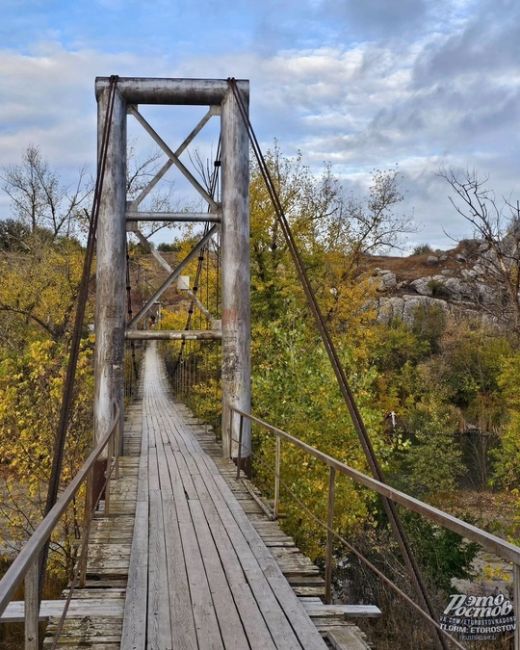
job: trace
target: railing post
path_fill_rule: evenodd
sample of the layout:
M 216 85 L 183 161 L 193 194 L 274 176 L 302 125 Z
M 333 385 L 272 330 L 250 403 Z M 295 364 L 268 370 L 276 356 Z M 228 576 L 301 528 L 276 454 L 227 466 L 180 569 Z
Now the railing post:
M 228 458 L 232 460 L 232 454 L 233 442 L 232 437 L 233 425 L 233 421 L 235 413 L 235 411 L 228 405 L 227 407 L 229 410 L 228 434 L 229 444 L 229 451 L 228 449 L 229 454 Z
M 335 486 L 335 468 L 330 465 L 329 470 L 328 503 L 327 524 L 326 566 L 325 564 L 325 601 L 330 604 L 332 600 L 332 575 L 333 553 L 333 534 L 332 532 L 334 516 Z
M 84 536 L 81 553 L 79 560 L 79 583 L 81 588 L 84 588 L 86 582 L 87 560 L 87 556 L 88 540 L 84 537 L 89 535 L 90 531 L 91 519 L 93 515 L 93 504 L 94 506 L 93 493 L 94 488 L 93 483 L 93 474 L 90 470 L 86 482 L 85 508 L 84 517 Z
M 515 625 L 514 650 L 520 650 L 520 566 L 514 562 L 513 567 L 513 597 L 514 601 Z
M 281 439 L 279 435 L 276 435 L 275 466 L 274 489 L 273 515 L 276 520 L 278 518 L 279 504 L 280 482 L 281 454 Z
M 110 497 L 109 482 L 108 478 L 111 466 L 113 461 L 113 457 L 109 457 L 107 460 L 107 465 L 105 475 L 105 485 L 106 485 L 105 489 L 104 510 L 104 514 L 105 516 L 110 514 Z
M 237 461 L 237 474 L 236 479 L 238 480 L 240 477 L 241 466 L 242 454 L 242 447 L 243 425 L 243 415 L 240 413 L 239 432 L 238 448 Z
M 121 412 L 119 413 L 117 430 L 120 441 L 115 448 L 115 456 L 114 479 L 119 479 L 119 459 L 120 455 L 124 454 L 124 413 Z M 107 483 L 107 489 L 109 487 Z
M 39 650 L 39 563 L 37 557 L 32 563 L 25 576 L 25 650 Z

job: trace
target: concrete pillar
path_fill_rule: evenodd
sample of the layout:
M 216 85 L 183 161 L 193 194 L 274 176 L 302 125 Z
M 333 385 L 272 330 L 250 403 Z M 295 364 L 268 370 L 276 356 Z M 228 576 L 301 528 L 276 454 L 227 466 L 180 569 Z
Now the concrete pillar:
M 249 181 L 249 146 L 247 132 L 232 91 L 228 90 L 222 102 L 221 122 L 222 164 L 221 168 L 222 196 L 221 253 L 222 317 L 222 375 L 223 409 L 222 428 L 223 456 L 237 458 L 239 431 L 239 416 L 230 417 L 229 405 L 250 413 L 251 401 L 250 366 L 250 286 L 249 203 L 248 191 Z M 251 429 L 249 420 L 244 420 L 243 426 L 241 458 L 247 460 L 251 452 Z M 249 99 L 248 84 L 240 83 L 240 91 L 247 107 Z
M 120 409 L 122 424 L 124 399 L 124 345 L 126 314 L 125 304 L 126 262 L 126 102 L 116 89 L 106 166 L 104 178 L 97 231 L 96 260 L 95 374 L 94 433 L 96 442 L 105 435 L 113 420 L 114 414 L 113 403 L 117 404 Z M 98 160 L 109 94 L 109 89 L 105 88 L 98 95 Z M 116 445 L 121 452 L 122 436 L 120 431 L 116 439 Z M 99 480 L 100 466 L 96 472 Z

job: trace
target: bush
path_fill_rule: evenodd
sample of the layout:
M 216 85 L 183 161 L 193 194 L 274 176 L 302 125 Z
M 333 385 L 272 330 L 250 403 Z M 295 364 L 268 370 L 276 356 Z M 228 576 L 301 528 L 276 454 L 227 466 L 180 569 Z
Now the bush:
M 163 242 L 158 245 L 157 250 L 160 252 L 178 252 L 180 247 L 178 243 L 174 242 L 169 244 Z
M 446 315 L 440 306 L 434 305 L 420 305 L 414 310 L 412 331 L 419 340 L 427 342 L 429 344 L 431 352 L 435 353 L 439 351 L 441 337 L 445 330 L 446 326 Z
M 446 299 L 450 297 L 450 292 L 443 283 L 437 280 L 433 279 L 428 282 L 428 286 L 432 292 L 432 297 L 442 299 Z
M 413 250 L 412 255 L 422 255 L 429 254 L 433 253 L 433 249 L 431 248 L 429 244 L 423 244 L 416 246 Z

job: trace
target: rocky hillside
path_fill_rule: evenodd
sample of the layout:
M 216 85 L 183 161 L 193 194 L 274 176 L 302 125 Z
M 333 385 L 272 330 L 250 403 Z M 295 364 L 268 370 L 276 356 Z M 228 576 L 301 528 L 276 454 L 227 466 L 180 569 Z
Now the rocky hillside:
M 451 312 L 484 315 L 491 311 L 496 299 L 496 293 L 488 282 L 486 267 L 481 264 L 483 245 L 476 240 L 465 240 L 451 250 L 431 252 L 405 257 L 374 256 L 366 258 L 363 270 L 368 273 L 376 284 L 378 316 L 381 321 L 387 322 L 395 318 L 399 318 L 408 323 L 412 322 L 419 307 L 436 307 L 446 313 Z

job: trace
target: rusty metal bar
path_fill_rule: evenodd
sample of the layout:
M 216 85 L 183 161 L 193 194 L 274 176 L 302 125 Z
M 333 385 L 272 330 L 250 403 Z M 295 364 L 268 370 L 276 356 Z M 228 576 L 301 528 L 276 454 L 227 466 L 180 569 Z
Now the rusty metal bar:
M 152 190 L 161 179 L 173 165 L 173 161 L 169 158 L 158 171 L 148 184 L 135 199 L 128 204 L 131 209 L 137 211 L 137 209 L 140 204 Z M 128 212 L 127 214 L 127 220 L 128 218 Z
M 331 534 L 349 550 L 393 591 L 404 600 L 423 618 L 428 622 L 457 648 L 461 650 L 467 650 L 451 634 L 446 631 L 441 629 L 440 624 L 432 616 L 401 589 L 364 555 L 344 537 L 332 529 L 330 529 Z M 291 488 L 287 483 L 283 482 L 285 488 L 302 510 L 317 524 L 328 530 L 327 523 L 316 516 L 305 504 Z
M 87 475 L 86 484 L 85 505 L 83 535 L 89 535 L 94 499 L 94 494 L 93 473 L 91 469 Z M 80 586 L 83 588 L 86 582 L 87 556 L 87 552 L 86 551 L 87 545 L 83 544 L 81 554 L 79 560 L 79 576 Z
M 332 601 L 332 578 L 333 556 L 333 524 L 334 514 L 335 492 L 335 479 L 336 471 L 334 467 L 329 466 L 328 504 L 327 515 L 327 541 L 326 545 L 325 588 L 325 601 L 330 604 Z
M 219 110 L 215 107 L 211 107 L 190 133 L 176 150 L 174 155 L 180 156 L 198 134 L 213 115 L 218 114 Z M 169 170 L 173 164 L 173 160 L 169 159 L 161 168 L 150 182 L 141 192 L 138 197 L 131 202 L 131 207 L 134 211 L 164 175 Z
M 222 319 L 222 369 L 221 376 L 222 398 L 222 449 L 224 457 L 236 457 L 236 444 L 231 440 L 238 437 L 236 429 L 231 429 L 229 437 L 226 435 L 229 429 L 227 422 L 231 420 L 228 405 L 249 411 L 251 407 L 251 359 L 250 254 L 249 185 L 249 148 L 247 130 L 241 118 L 240 109 L 234 94 L 228 91 L 222 103 L 221 126 L 221 164 L 222 221 L 220 230 Z M 251 453 L 251 439 L 250 424 L 247 420 L 244 424 L 242 447 L 242 458 L 248 458 Z M 249 100 L 249 92 L 243 92 L 241 98 L 247 107 Z
M 181 261 L 175 269 L 145 304 L 138 313 L 127 325 L 128 330 L 136 326 L 136 325 L 145 315 L 151 308 L 158 299 L 171 285 L 175 281 L 187 264 L 188 264 L 196 257 L 200 250 L 211 238 L 217 230 L 218 226 L 214 225 L 202 238 L 194 247 L 190 253 Z
M 218 205 L 208 193 L 205 188 L 201 185 L 189 170 L 188 170 L 175 153 L 153 128 L 149 123 L 139 112 L 134 106 L 130 106 L 128 110 L 136 119 L 144 129 L 169 158 L 186 179 L 214 211 L 218 210 Z
M 205 315 L 208 320 L 214 320 L 210 312 L 205 307 L 196 295 L 196 292 L 186 288 L 186 293 L 192 298 L 192 302 L 194 302 L 201 312 Z M 153 247 L 151 249 L 151 253 L 160 266 L 170 274 L 173 273 L 173 269 L 165 258 L 161 254 L 161 253 Z M 147 239 L 138 228 L 134 228 L 133 232 L 144 246 L 146 246 L 150 244 Z M 199 268 L 198 266 L 196 277 L 196 283 L 198 283 L 200 275 Z M 187 324 L 186 329 L 188 329 L 192 319 L 190 317 L 190 323 Z M 199 260 L 200 262 L 200 255 Z
M 213 212 L 198 213 L 180 212 L 148 212 L 128 211 L 126 215 L 127 222 L 177 222 L 200 222 L 221 223 L 221 210 Z
M 221 104 L 228 91 L 229 85 L 226 79 L 202 79 L 166 78 L 120 77 L 118 88 L 127 102 L 131 104 L 197 105 L 208 106 Z M 109 86 L 109 77 L 96 77 L 96 96 Z M 242 92 L 249 93 L 249 82 L 245 80 L 237 80 L 237 85 Z

